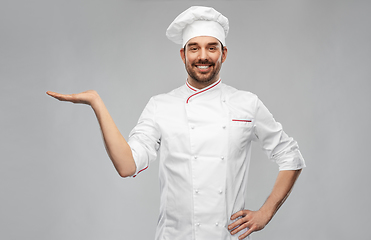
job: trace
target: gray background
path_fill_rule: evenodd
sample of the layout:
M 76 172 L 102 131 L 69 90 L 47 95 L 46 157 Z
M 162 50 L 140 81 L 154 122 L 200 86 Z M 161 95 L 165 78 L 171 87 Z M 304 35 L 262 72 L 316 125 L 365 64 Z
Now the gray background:
M 157 163 L 134 179 L 123 179 L 118 176 L 105 152 L 98 124 L 92 111 L 88 106 L 59 102 L 45 95 L 46 90 L 68 93 L 97 89 L 123 135 L 127 136 L 137 120 L 148 99 L 153 95 L 169 91 L 185 83 L 186 74 L 179 55 L 179 47 L 166 39 L 165 30 L 176 16 L 191 5 L 211 5 L 230 19 L 230 34 L 227 40 L 229 55 L 222 69 L 222 80 L 229 85 L 256 93 L 284 126 L 285 131 L 298 141 L 308 166 L 298 181 L 292 194 L 271 222 L 263 231 L 253 234 L 254 239 L 298 240 L 349 239 L 369 239 L 370 194 L 369 153 L 370 143 L 371 31 L 371 1 L 294 0 L 272 1 L 183 1 L 55 0 L 13 1 L 3 0 L 0 4 L 0 115 L 0 239 L 70 240 L 79 239 L 154 239 L 159 203 L 159 187 L 157 179 Z M 268 160 L 255 144 L 246 206 L 257 210 L 269 194 L 277 173 L 277 166 Z

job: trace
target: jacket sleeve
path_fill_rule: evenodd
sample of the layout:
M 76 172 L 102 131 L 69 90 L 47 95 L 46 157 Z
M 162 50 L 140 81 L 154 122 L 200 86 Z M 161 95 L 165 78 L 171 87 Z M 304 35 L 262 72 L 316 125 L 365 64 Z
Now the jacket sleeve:
M 283 170 L 295 170 L 300 169 L 305 167 L 305 162 L 299 150 L 299 147 L 297 143 L 294 139 L 290 137 L 283 131 L 282 126 L 279 122 L 276 122 L 273 116 L 259 99 L 257 101 L 255 117 L 254 130 L 256 136 L 261 143 L 263 149 L 271 160 L 277 163 L 280 171 Z
M 133 156 L 136 166 L 136 173 L 132 176 L 135 177 L 139 173 L 148 168 L 152 161 L 156 160 L 157 156 L 157 152 L 160 146 L 160 141 L 161 135 L 159 130 L 156 124 L 155 117 L 156 106 L 153 98 L 151 98 L 147 104 L 140 117 L 137 124 L 130 133 L 128 143 L 131 148 Z

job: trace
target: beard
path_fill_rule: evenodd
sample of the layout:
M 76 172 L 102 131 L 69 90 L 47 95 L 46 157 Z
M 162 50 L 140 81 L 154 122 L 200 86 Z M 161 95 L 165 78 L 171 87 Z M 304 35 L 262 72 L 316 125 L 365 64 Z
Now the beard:
M 215 78 L 217 78 L 221 68 L 221 63 L 217 62 L 217 63 L 210 62 L 209 60 L 204 60 L 206 61 L 200 61 L 193 63 L 186 62 L 186 70 L 189 76 L 197 82 L 204 84 L 209 82 L 213 82 L 219 80 Z M 197 72 L 197 68 L 196 65 L 199 64 L 206 64 L 210 65 L 210 68 L 212 68 L 211 72 L 204 73 L 200 72 Z

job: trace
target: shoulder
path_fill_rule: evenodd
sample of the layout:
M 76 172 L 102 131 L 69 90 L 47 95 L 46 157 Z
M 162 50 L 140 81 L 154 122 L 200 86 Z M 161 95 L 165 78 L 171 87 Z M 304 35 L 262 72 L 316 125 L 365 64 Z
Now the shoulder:
M 184 90 L 184 86 L 182 86 L 165 93 L 159 94 L 152 97 L 151 99 L 157 100 L 160 101 L 164 99 L 167 100 L 173 98 L 178 98 L 183 95 L 181 94 Z
M 176 107 L 179 107 L 179 105 L 184 103 L 185 94 L 184 93 L 184 87 L 179 87 L 169 92 L 156 95 L 151 97 L 148 105 L 150 105 L 158 110 L 164 110 Z
M 243 90 L 239 90 L 235 88 L 225 84 L 223 84 L 222 87 L 223 93 L 228 101 L 231 103 L 241 104 L 246 105 L 249 103 L 252 104 L 256 104 L 258 100 L 258 96 L 255 94 L 248 91 Z

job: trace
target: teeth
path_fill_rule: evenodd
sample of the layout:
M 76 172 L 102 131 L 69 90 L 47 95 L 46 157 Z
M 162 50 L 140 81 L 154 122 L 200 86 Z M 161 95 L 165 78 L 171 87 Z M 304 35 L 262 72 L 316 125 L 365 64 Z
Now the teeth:
M 201 69 L 205 69 L 209 68 L 209 66 L 196 66 Z

